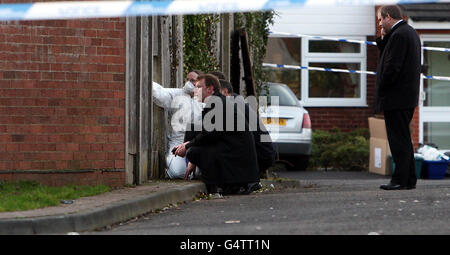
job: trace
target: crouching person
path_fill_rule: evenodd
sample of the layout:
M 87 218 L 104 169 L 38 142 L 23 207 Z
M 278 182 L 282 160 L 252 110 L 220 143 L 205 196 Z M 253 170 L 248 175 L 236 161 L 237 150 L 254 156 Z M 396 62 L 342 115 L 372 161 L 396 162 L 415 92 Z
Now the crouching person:
M 186 168 L 186 162 L 185 158 L 179 157 L 175 157 L 172 153 L 173 148 L 183 142 L 186 125 L 185 123 L 195 123 L 198 119 L 200 122 L 202 107 L 200 103 L 193 98 L 195 86 L 194 84 L 199 74 L 203 74 L 195 70 L 188 73 L 185 84 L 183 88 L 166 88 L 154 82 L 152 85 L 152 94 L 154 103 L 167 111 L 171 125 L 168 126 L 167 134 L 168 144 L 168 151 L 166 155 L 166 170 L 167 176 L 171 179 L 183 179 Z
M 220 84 L 218 79 L 212 75 L 206 74 L 198 77 L 198 81 L 195 90 L 198 98 L 205 103 L 205 107 L 202 112 L 202 129 L 186 142 L 177 146 L 175 155 L 182 156 L 186 156 L 190 163 L 187 168 L 185 177 L 189 176 L 194 171 L 196 166 L 200 169 L 201 175 L 200 179 L 205 183 L 209 193 L 215 193 L 218 191 L 224 195 L 241 193 L 247 194 L 259 188 L 259 171 L 253 134 L 246 128 L 242 131 L 237 130 L 238 119 L 245 120 L 245 116 L 239 116 L 246 113 L 237 110 L 236 105 L 229 107 L 226 106 L 226 97 L 220 93 Z

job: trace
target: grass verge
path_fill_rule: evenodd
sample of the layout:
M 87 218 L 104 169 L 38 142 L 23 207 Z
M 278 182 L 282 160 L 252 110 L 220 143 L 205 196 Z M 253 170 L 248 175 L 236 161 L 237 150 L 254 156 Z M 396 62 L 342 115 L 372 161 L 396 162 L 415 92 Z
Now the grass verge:
M 0 212 L 5 212 L 29 210 L 45 207 L 59 205 L 62 200 L 74 200 L 81 197 L 91 196 L 110 191 L 110 187 L 104 185 L 92 186 L 82 186 L 70 185 L 59 187 L 44 186 L 36 182 L 25 181 L 11 182 L 6 182 L 0 181 Z

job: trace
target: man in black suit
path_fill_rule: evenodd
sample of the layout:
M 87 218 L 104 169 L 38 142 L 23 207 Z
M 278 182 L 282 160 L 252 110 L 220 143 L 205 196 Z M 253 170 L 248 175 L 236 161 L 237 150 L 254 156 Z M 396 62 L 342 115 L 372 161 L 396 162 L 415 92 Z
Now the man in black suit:
M 417 32 L 402 19 L 401 9 L 396 5 L 381 6 L 377 14 L 381 29 L 382 39 L 377 39 L 377 44 L 380 50 L 380 60 L 377 72 L 375 103 L 375 113 L 384 112 L 385 123 L 389 144 L 396 167 L 395 171 L 389 184 L 381 185 L 380 188 L 386 190 L 414 189 L 416 186 L 417 178 L 415 174 L 414 149 L 411 140 L 411 136 L 409 126 L 413 116 L 415 107 L 418 105 L 421 65 L 421 43 Z
M 241 187 L 244 188 L 243 194 L 248 194 L 256 189 L 260 188 L 259 183 L 259 171 L 254 139 L 252 132 L 250 132 L 243 112 L 239 110 L 237 105 L 230 106 L 226 102 L 226 97 L 220 93 L 220 82 L 215 76 L 208 74 L 204 75 L 200 75 L 196 84 L 196 93 L 201 101 L 206 104 L 202 112 L 202 131 L 185 134 L 185 143 L 175 146 L 174 154 L 182 157 L 186 156 L 189 162 L 185 175 L 186 180 L 198 165 L 201 173 L 201 180 L 204 182 L 209 193 L 217 193 L 217 188 L 221 188 L 224 195 L 233 194 L 237 193 Z M 244 120 L 244 130 L 239 130 L 238 125 L 240 120 Z
M 258 111 L 252 108 L 249 104 L 245 102 L 243 97 L 238 94 L 234 93 L 231 85 L 228 81 L 220 79 L 221 87 L 221 93 L 226 96 L 233 96 L 237 100 L 242 100 L 242 104 L 245 108 L 245 117 L 247 122 L 251 122 L 250 118 L 254 118 L 256 123 L 256 127 L 250 124 L 250 128 L 253 134 L 255 142 L 256 151 L 260 173 L 260 177 L 265 177 L 267 169 L 275 164 L 276 153 L 273 147 L 272 141 L 270 137 L 269 133 L 266 129 L 259 116 Z

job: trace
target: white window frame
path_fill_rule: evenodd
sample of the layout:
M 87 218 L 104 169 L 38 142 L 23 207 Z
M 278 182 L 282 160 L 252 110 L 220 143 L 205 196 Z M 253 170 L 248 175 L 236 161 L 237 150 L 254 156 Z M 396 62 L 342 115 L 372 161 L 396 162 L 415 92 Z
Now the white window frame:
M 368 107 L 367 102 L 367 74 L 356 74 L 360 76 L 360 98 L 325 98 L 309 97 L 309 70 L 302 70 L 301 77 L 301 99 L 304 106 L 309 107 Z M 365 71 L 367 67 L 367 53 L 366 44 L 360 44 L 360 53 L 309 53 L 309 41 L 314 40 L 321 40 L 312 38 L 302 37 L 302 66 L 309 66 L 309 63 L 321 62 L 324 63 L 360 63 L 360 70 Z M 365 41 L 366 37 L 344 36 L 335 36 L 333 37 Z
M 421 78 L 420 84 L 420 88 L 421 96 L 419 102 L 419 143 L 424 143 L 424 131 L 423 127 L 425 122 L 450 122 L 450 114 L 448 114 L 450 106 L 448 107 L 442 107 L 424 106 L 423 103 L 424 94 L 423 87 L 423 78 Z M 450 41 L 450 34 L 421 34 L 420 37 L 423 46 L 425 41 L 429 42 L 436 41 Z M 422 48 L 422 66 L 424 61 L 424 51 Z M 450 148 L 443 148 L 445 149 L 440 151 L 448 151 Z

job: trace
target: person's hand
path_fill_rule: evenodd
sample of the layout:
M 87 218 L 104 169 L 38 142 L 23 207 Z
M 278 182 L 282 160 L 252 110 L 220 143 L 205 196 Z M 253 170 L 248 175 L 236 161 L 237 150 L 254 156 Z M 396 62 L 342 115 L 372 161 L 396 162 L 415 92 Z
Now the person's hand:
M 186 150 L 185 145 L 189 142 L 185 142 L 185 143 L 179 145 L 175 147 L 174 146 L 175 153 L 174 151 L 175 156 L 177 156 L 184 157 L 186 154 Z
M 192 164 L 194 163 L 189 162 L 187 167 L 186 170 L 184 178 L 184 180 L 189 180 L 189 177 L 191 173 L 194 174 L 195 174 L 196 165 Z
M 171 151 L 173 153 L 171 154 L 175 154 L 176 151 L 180 145 L 176 145 L 178 146 L 174 146 Z
M 386 34 L 386 32 L 382 26 L 381 28 L 381 39 L 383 39 Z

